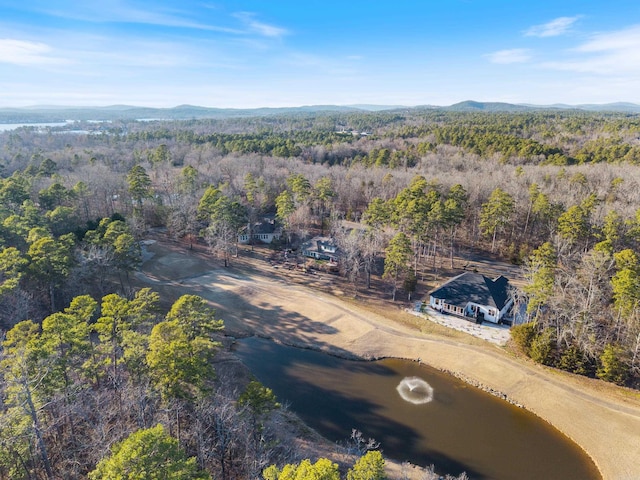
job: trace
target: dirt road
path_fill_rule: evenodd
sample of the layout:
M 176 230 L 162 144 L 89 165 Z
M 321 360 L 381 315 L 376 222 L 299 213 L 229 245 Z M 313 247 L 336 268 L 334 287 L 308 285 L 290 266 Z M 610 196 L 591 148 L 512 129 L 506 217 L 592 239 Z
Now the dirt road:
M 227 332 L 234 335 L 258 335 L 272 338 L 283 343 L 317 349 L 349 357 L 373 358 L 390 357 L 417 359 L 434 367 L 452 372 L 472 382 L 503 393 L 550 423 L 571 438 L 591 456 L 606 480 L 636 480 L 640 478 L 640 397 L 638 393 L 550 369 L 511 357 L 501 348 L 492 344 L 426 334 L 408 326 L 389 320 L 383 311 L 375 313 L 329 293 L 334 287 L 330 277 L 311 275 L 294 281 L 293 275 L 305 275 L 276 269 L 264 260 L 238 261 L 227 269 L 221 268 L 204 257 L 183 249 L 169 249 L 165 246 L 155 244 L 148 247 L 152 256 L 145 264 L 137 279 L 172 299 L 186 293 L 197 294 L 208 300 L 218 311 L 218 316 L 224 320 Z

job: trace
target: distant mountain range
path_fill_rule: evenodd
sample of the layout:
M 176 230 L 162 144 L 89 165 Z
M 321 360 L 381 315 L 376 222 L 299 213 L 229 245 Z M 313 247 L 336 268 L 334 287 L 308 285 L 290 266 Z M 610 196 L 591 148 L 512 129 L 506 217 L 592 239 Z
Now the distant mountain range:
M 640 105 L 629 103 L 567 105 L 563 104 L 543 105 L 517 104 L 494 102 L 479 102 L 470 100 L 447 106 L 426 105 L 413 107 L 394 105 L 350 105 L 346 106 L 326 105 L 318 105 L 295 107 L 243 109 L 223 108 L 215 108 L 187 105 L 182 105 L 171 108 L 156 108 L 119 105 L 96 107 L 52 106 L 47 105 L 19 108 L 0 108 L 0 123 L 40 123 L 63 122 L 68 120 L 81 121 L 147 120 L 179 120 L 211 118 L 215 119 L 277 115 L 306 114 L 324 112 L 347 113 L 385 111 L 437 110 L 467 112 L 519 112 L 549 110 L 574 110 L 618 112 L 634 114 L 640 113 Z
M 496 102 L 487 102 L 465 101 L 446 107 L 432 107 L 452 111 L 475 111 L 498 112 L 517 112 L 547 110 L 579 110 L 609 112 L 636 113 L 640 113 L 640 105 L 632 103 L 621 102 L 605 104 L 582 104 L 576 105 L 560 104 L 544 105 L 522 104 L 515 104 Z

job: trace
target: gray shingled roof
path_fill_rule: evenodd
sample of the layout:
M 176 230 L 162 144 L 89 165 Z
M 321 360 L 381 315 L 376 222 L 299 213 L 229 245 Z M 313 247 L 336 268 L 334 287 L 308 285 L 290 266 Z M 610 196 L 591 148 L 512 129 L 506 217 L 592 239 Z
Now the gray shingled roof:
M 435 298 L 446 300 L 446 303 L 464 308 L 468 302 L 494 307 L 500 310 L 504 307 L 508 300 L 508 294 L 509 282 L 506 277 L 500 276 L 493 280 L 481 274 L 466 272 L 453 278 L 439 287 L 429 292 L 429 295 Z

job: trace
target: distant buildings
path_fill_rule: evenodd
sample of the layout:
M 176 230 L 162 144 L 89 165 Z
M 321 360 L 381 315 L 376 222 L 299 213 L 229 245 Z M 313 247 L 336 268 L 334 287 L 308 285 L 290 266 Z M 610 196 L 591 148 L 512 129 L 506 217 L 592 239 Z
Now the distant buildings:
M 363 131 L 364 132 L 360 132 L 353 130 L 348 130 L 343 128 L 337 131 L 338 134 L 346 135 L 359 136 L 368 136 L 371 134 L 370 133 Z

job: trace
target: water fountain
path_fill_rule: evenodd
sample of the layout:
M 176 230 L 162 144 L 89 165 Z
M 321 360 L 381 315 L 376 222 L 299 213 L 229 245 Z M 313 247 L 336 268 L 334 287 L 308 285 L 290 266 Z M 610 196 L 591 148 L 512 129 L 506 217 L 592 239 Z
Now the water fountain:
M 425 404 L 431 402 L 433 399 L 433 388 L 424 380 L 418 377 L 404 377 L 396 388 L 402 399 L 413 404 Z

